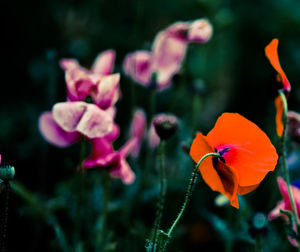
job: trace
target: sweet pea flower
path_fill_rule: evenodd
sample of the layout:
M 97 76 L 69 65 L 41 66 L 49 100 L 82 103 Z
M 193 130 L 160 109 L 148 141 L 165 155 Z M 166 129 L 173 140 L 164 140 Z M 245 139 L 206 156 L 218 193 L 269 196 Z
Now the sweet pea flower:
M 288 221 L 287 216 L 281 213 L 280 211 L 281 209 L 292 213 L 292 208 L 287 186 L 286 182 L 280 177 L 278 177 L 277 180 L 280 191 L 283 198 L 283 200 L 279 202 L 278 203 L 276 207 L 270 212 L 269 217 L 268 215 L 269 220 L 272 220 L 276 218 L 281 217 L 286 221 Z M 299 219 L 300 211 L 300 189 L 295 186 L 291 186 L 291 189 L 295 203 L 297 211 L 298 219 L 298 223 L 300 219 L 300 217 Z M 290 241 L 293 246 L 298 247 L 298 244 L 296 240 L 290 237 L 288 237 Z M 294 224 L 294 229 L 296 232 L 296 228 Z
M 284 91 L 286 98 L 288 98 L 288 95 L 291 90 L 291 86 L 280 64 L 277 50 L 279 41 L 277 40 L 279 39 L 274 39 L 266 46 L 265 50 L 265 54 L 268 59 L 273 67 L 277 72 L 277 81 L 281 83 L 282 85 L 280 89 Z M 275 99 L 276 115 L 275 122 L 276 120 L 276 128 L 277 134 L 280 138 L 283 134 L 283 132 L 284 128 L 282 120 L 284 111 L 282 99 L 281 98 L 279 94 Z
M 174 75 L 180 71 L 181 65 L 185 55 L 188 43 L 193 42 L 200 43 L 204 43 L 208 41 L 212 34 L 212 27 L 206 19 L 200 19 L 192 22 L 177 22 L 173 24 L 157 34 L 153 43 L 151 52 L 149 51 L 137 51 L 126 56 L 123 65 L 124 72 L 128 75 L 132 77 L 132 79 L 144 86 L 151 86 L 152 82 L 152 76 L 155 72 L 156 76 L 155 84 L 158 90 L 163 90 L 170 86 L 171 81 Z
M 253 123 L 240 115 L 236 113 L 223 113 L 218 119 L 213 129 L 205 136 L 198 132 L 193 142 L 190 151 L 190 155 L 197 164 L 205 154 L 217 152 L 221 157 L 207 157 L 199 167 L 200 172 L 205 182 L 210 186 L 212 190 L 220 192 L 228 198 L 232 207 L 239 208 L 239 204 L 237 195 L 244 195 L 256 189 L 269 171 L 273 171 L 276 165 L 278 157 L 276 150 L 265 133 Z
M 287 116 L 288 118 L 288 133 L 292 139 L 296 142 L 300 143 L 300 114 L 296 112 L 292 111 L 289 111 Z
M 92 152 L 90 156 L 83 162 L 83 169 L 87 170 L 92 168 L 95 169 L 103 169 L 109 172 L 112 177 L 117 178 L 121 178 L 124 184 L 131 184 L 135 179 L 135 175 L 132 171 L 129 165 L 126 161 L 126 158 L 129 154 L 135 147 L 136 143 L 136 138 L 132 138 L 118 151 L 114 151 L 112 143 L 116 140 L 119 134 L 119 128 L 115 124 L 112 132 L 105 136 L 104 137 L 91 139 L 92 148 Z
M 98 90 L 98 87 L 103 80 L 103 77 L 111 74 L 113 70 L 115 57 L 115 52 L 112 50 L 107 50 L 97 56 L 90 70 L 87 69 L 81 66 L 80 65 L 77 60 L 71 59 L 62 59 L 60 62 L 61 67 L 65 70 L 65 78 L 67 86 L 68 98 L 69 101 L 79 101 L 84 100 L 94 89 L 94 92 Z
M 39 128 L 42 135 L 49 142 L 59 147 L 65 147 L 79 140 L 81 135 L 83 135 L 88 138 L 103 137 L 113 130 L 113 119 L 114 113 L 113 109 L 107 110 L 105 111 L 93 104 L 89 104 L 84 102 L 79 101 L 77 102 L 64 102 L 55 104 L 51 112 L 43 112 L 39 119 Z

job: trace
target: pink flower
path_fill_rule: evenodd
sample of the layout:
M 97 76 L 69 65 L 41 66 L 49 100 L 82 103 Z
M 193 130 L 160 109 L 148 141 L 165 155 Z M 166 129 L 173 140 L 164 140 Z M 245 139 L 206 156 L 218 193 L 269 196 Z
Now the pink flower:
M 106 82 L 108 81 L 106 77 L 112 73 L 114 65 L 115 56 L 115 52 L 112 50 L 107 50 L 97 56 L 90 70 L 87 69 L 79 65 L 78 61 L 73 59 L 62 59 L 60 62 L 61 67 L 65 70 L 65 78 L 67 86 L 68 100 L 73 101 L 82 101 L 89 95 L 93 92 L 93 98 L 97 97 L 95 103 L 98 104 L 102 102 L 99 100 L 102 94 L 98 95 L 99 90 L 102 88 L 98 87 L 103 84 L 107 86 Z M 118 82 L 119 80 L 119 76 L 112 75 L 111 79 Z M 118 99 L 116 92 L 110 92 L 110 96 L 117 97 Z M 112 85 L 112 89 L 115 90 L 118 83 L 114 83 L 114 85 Z M 105 106 L 107 106 L 107 101 L 105 101 Z
M 137 51 L 135 52 L 127 55 L 123 63 L 123 67 L 124 71 L 127 75 L 129 75 L 136 81 L 141 84 L 145 86 L 149 86 L 151 79 L 152 68 L 151 70 L 151 58 L 152 56 L 150 52 L 146 51 Z
M 155 130 L 153 123 L 152 122 L 148 133 L 148 143 L 150 148 L 154 148 L 158 146 L 160 142 L 160 139 Z
M 105 111 L 93 104 L 89 104 L 84 102 L 79 101 L 77 102 L 64 102 L 55 104 L 51 112 L 44 112 L 39 119 L 39 125 L 40 131 L 44 138 L 51 143 L 59 147 L 65 147 L 79 140 L 81 134 L 89 138 L 102 137 L 113 131 L 113 111 L 109 110 Z
M 163 90 L 170 86 L 171 81 L 174 75 L 180 71 L 181 65 L 184 58 L 187 46 L 189 42 L 205 43 L 209 40 L 212 34 L 212 27 L 206 19 L 200 19 L 193 22 L 177 22 L 173 24 L 166 29 L 158 33 L 153 43 L 151 52 L 145 51 L 137 51 L 126 56 L 123 65 L 124 72 L 136 81 L 144 86 L 149 86 L 151 83 L 151 78 L 154 73 L 156 73 L 156 84 L 158 90 Z
M 97 168 L 104 169 L 110 172 L 110 176 L 117 178 L 121 178 L 124 184 L 130 184 L 134 182 L 135 176 L 130 167 L 126 161 L 126 158 L 136 145 L 136 139 L 132 138 L 118 151 L 114 151 L 112 143 L 118 136 L 119 132 L 118 128 L 115 124 L 112 132 L 104 137 L 91 139 L 92 148 L 92 152 L 90 156 L 83 162 L 83 169 Z
M 136 158 L 138 156 L 140 149 L 141 143 L 144 137 L 147 126 L 146 117 L 144 110 L 139 109 L 135 111 L 133 119 L 130 130 L 130 134 L 131 138 L 135 138 L 136 140 L 136 144 L 133 149 L 131 155 Z
M 292 214 L 292 208 L 289 197 L 287 185 L 284 180 L 280 177 L 278 177 L 277 182 L 278 180 L 278 185 L 283 198 L 283 200 L 279 202 L 278 202 L 277 206 L 270 212 L 269 217 L 268 215 L 269 220 L 273 220 L 274 218 L 281 217 L 288 221 L 287 217 L 284 214 L 280 213 L 280 210 L 290 211 Z M 298 221 L 299 223 L 300 203 L 300 189 L 294 186 L 291 186 L 291 188 L 296 207 L 298 216 Z M 288 237 L 293 246 L 298 247 L 298 244 L 296 240 L 291 238 L 292 237 Z M 294 226 L 295 230 L 297 229 Z

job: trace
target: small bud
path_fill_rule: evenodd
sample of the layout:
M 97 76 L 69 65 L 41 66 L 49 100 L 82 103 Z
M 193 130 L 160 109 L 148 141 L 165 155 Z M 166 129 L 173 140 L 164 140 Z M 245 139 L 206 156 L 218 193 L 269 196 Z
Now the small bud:
M 213 28 L 212 26 L 207 19 L 201 19 L 194 21 L 190 26 L 188 33 L 188 41 L 190 42 L 194 42 L 205 43 L 209 41 L 211 37 L 213 32 Z
M 288 114 L 288 133 L 292 139 L 296 142 L 300 143 L 300 114 L 292 111 L 289 111 Z
M 0 179 L 4 181 L 8 181 L 13 179 L 15 174 L 15 168 L 12 166 L 8 165 L 8 166 L 1 167 L 0 170 Z
M 153 120 L 153 124 L 156 132 L 160 138 L 160 139 L 164 140 L 168 139 L 175 134 L 178 128 L 178 120 L 175 116 L 171 115 L 164 114 L 160 114 L 156 116 L 155 116 Z

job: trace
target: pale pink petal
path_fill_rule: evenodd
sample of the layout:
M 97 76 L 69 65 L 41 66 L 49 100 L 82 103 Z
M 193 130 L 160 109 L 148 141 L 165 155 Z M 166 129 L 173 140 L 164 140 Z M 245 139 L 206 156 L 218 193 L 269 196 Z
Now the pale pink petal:
M 152 123 L 151 122 L 151 126 L 148 134 L 148 139 L 149 147 L 151 148 L 155 148 L 160 143 L 160 139 L 156 132 L 154 127 Z
M 130 76 L 134 80 L 139 83 L 146 86 L 150 84 L 151 80 L 151 59 L 152 57 L 150 52 L 140 50 L 142 51 L 137 51 L 133 53 L 126 55 L 125 59 L 123 63 L 123 69 L 126 74 Z
M 200 19 L 193 22 L 192 23 L 189 29 L 188 34 L 188 41 L 191 42 L 195 42 L 204 43 L 208 41 L 209 41 L 212 36 L 213 30 L 213 28 L 209 21 L 206 19 Z
M 144 111 L 140 109 L 135 111 L 132 123 L 131 125 L 130 134 L 131 137 L 136 137 L 137 141 L 136 140 L 136 144 L 131 153 L 133 157 L 137 157 L 139 153 L 142 140 L 144 137 L 147 125 L 146 124 L 146 116 Z
M 42 135 L 48 142 L 59 147 L 65 147 L 79 140 L 81 135 L 77 132 L 67 132 L 62 129 L 55 121 L 52 116 L 52 112 L 45 112 L 43 113 L 42 113 L 39 119 L 39 128 Z
M 84 102 L 79 101 L 77 102 L 64 102 L 55 104 L 52 111 L 53 111 L 53 117 L 57 124 L 64 130 L 68 132 L 73 132 L 77 130 L 77 127 L 84 113 L 86 112 L 88 104 Z
M 89 138 L 103 137 L 104 136 L 111 132 L 113 128 L 113 119 L 110 114 L 93 104 L 87 104 L 87 109 L 83 115 L 76 128 L 76 130 L 80 132 Z
M 168 87 L 171 80 L 174 75 L 179 72 L 183 60 L 186 52 L 187 43 L 183 41 L 168 35 L 168 33 L 164 31 L 159 33 L 156 37 L 153 46 L 153 53 L 152 72 L 157 72 L 157 83 L 160 90 Z
M 98 55 L 95 60 L 92 67 L 91 72 L 104 75 L 108 75 L 112 73 L 114 67 L 115 55 L 115 51 L 113 50 L 107 50 Z
M 135 175 L 128 164 L 125 159 L 121 159 L 120 164 L 120 166 L 115 168 L 116 169 L 111 170 L 110 174 L 111 174 L 112 177 L 121 178 L 124 184 L 129 184 L 133 183 L 135 179 Z
M 119 85 L 120 75 L 118 74 L 112 74 L 103 77 L 100 82 L 97 86 L 96 90 L 91 94 L 96 105 L 97 104 L 101 109 L 106 109 L 110 107 L 115 104 L 119 97 Z
M 73 59 L 62 59 L 59 61 L 60 67 L 64 70 L 70 70 L 75 68 L 80 67 L 80 66 L 77 60 Z

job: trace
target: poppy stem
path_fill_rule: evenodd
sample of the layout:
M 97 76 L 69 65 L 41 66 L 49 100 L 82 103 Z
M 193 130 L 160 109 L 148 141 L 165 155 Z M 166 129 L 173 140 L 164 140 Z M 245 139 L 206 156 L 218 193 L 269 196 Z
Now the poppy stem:
M 283 105 L 283 133 L 281 139 L 281 151 L 282 159 L 284 174 L 287 185 L 290 201 L 292 208 L 296 226 L 296 232 L 297 232 L 299 227 L 298 216 L 296 207 L 295 203 L 290 184 L 290 178 L 288 170 L 286 154 L 286 132 L 287 122 L 288 106 L 285 94 L 282 90 L 279 90 L 279 94 L 281 98 Z
M 160 160 L 160 194 L 156 209 L 156 217 L 154 223 L 154 232 L 152 242 L 152 251 L 156 251 L 155 250 L 157 243 L 157 234 L 160 227 L 161 220 L 165 202 L 166 188 L 167 187 L 166 182 L 166 174 L 165 165 L 164 154 L 165 142 L 166 141 L 162 140 L 160 146 L 159 154 Z
M 2 218 L 2 229 L 1 246 L 1 251 L 4 252 L 5 252 L 6 248 L 5 245 L 7 228 L 8 212 L 8 205 L 9 197 L 10 187 L 10 183 L 9 181 L 5 181 L 4 183 L 5 187 L 5 197 L 4 210 Z
M 176 225 L 182 216 L 185 209 L 189 201 L 196 181 L 198 168 L 204 159 L 205 159 L 210 156 L 220 157 L 219 156 L 221 155 L 218 153 L 207 153 L 209 154 L 205 154 L 200 160 L 195 167 L 192 173 L 192 176 L 186 192 L 185 200 L 182 207 L 180 212 L 167 233 L 168 237 L 171 237 L 171 234 Z

